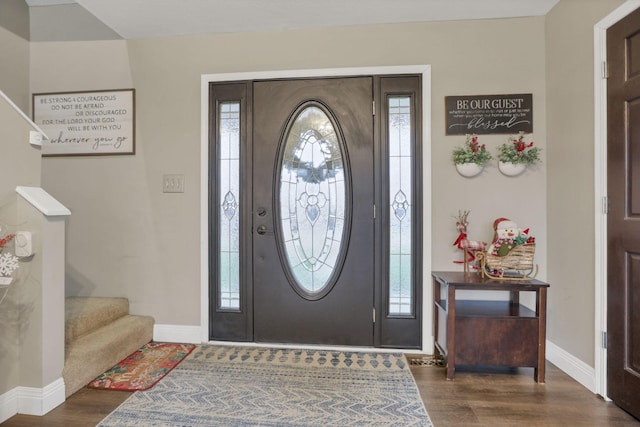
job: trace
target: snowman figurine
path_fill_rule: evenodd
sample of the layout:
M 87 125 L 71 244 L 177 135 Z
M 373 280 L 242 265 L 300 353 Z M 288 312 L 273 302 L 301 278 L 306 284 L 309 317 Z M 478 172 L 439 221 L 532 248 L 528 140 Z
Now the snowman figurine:
M 508 255 L 511 250 L 516 246 L 527 242 L 528 229 L 523 231 L 515 222 L 505 218 L 499 218 L 494 223 L 494 231 L 495 229 L 494 240 L 488 249 L 488 253 L 497 256 L 502 257 Z

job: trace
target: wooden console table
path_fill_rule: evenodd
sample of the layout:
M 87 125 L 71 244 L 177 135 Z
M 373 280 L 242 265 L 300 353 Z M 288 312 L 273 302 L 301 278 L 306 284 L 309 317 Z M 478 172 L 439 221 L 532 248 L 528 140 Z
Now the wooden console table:
M 453 380 L 455 373 L 455 367 L 460 365 L 485 366 L 534 367 L 534 380 L 540 383 L 545 383 L 546 300 L 548 284 L 538 280 L 518 281 L 508 281 L 483 278 L 476 273 L 452 272 L 433 272 L 434 320 L 435 355 L 443 357 L 447 363 L 447 379 Z M 456 290 L 491 291 L 508 291 L 511 299 L 504 301 L 464 300 L 456 300 Z M 519 303 L 519 292 L 536 292 L 536 307 L 535 312 Z

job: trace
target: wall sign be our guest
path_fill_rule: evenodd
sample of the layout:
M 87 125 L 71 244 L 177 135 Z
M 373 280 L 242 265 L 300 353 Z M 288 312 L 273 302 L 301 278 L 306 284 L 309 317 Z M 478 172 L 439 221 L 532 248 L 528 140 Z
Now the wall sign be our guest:
M 33 94 L 33 121 L 47 134 L 48 140 L 42 140 L 42 156 L 101 155 L 135 154 L 135 89 L 115 90 L 84 92 L 49 93 Z
M 484 95 L 462 96 L 445 96 L 446 122 L 446 135 L 483 134 L 516 134 L 520 132 L 533 133 L 532 94 L 511 94 L 509 95 Z

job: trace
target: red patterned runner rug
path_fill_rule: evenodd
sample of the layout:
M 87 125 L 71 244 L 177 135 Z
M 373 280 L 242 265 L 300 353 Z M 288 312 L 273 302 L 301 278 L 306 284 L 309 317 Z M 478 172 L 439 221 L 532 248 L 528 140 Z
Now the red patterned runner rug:
M 120 362 L 115 366 L 95 379 L 87 385 L 87 388 L 132 391 L 147 390 L 153 386 L 176 366 L 196 347 L 192 344 L 183 344 L 150 342 Z

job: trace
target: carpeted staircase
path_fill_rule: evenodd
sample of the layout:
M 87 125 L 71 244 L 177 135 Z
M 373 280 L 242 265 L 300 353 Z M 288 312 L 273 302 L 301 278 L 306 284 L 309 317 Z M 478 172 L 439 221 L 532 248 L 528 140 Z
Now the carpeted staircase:
M 65 314 L 65 364 L 63 370 L 63 377 L 65 384 L 67 397 L 79 390 L 100 374 L 113 366 L 148 342 L 152 340 L 154 319 L 148 316 L 129 315 L 129 302 L 126 298 L 67 297 L 66 301 Z

